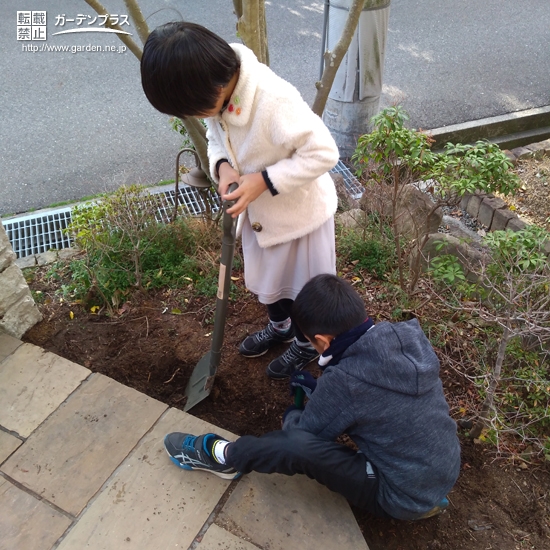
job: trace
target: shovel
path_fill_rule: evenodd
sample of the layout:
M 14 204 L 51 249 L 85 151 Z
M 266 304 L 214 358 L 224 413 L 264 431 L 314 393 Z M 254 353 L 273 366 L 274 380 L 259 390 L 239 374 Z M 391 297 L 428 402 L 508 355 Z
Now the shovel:
M 221 352 L 224 336 L 228 299 L 230 289 L 232 266 L 234 254 L 236 235 L 236 221 L 226 212 L 234 203 L 234 201 L 224 201 L 222 205 L 223 214 L 222 221 L 223 234 L 218 287 L 211 348 L 209 352 L 201 358 L 194 369 L 185 391 L 184 411 L 187 411 L 204 399 L 210 394 L 213 384 L 215 375 L 221 359 Z M 229 193 L 237 189 L 237 182 L 229 185 Z

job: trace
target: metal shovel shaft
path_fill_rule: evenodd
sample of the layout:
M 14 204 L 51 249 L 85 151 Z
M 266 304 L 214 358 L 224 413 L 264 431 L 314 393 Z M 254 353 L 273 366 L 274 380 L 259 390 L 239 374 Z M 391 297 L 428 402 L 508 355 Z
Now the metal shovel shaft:
M 208 396 L 211 390 L 216 372 L 221 360 L 221 351 L 224 339 L 225 325 L 230 287 L 236 236 L 236 221 L 226 212 L 234 203 L 230 201 L 225 201 L 222 205 L 223 212 L 222 223 L 223 234 L 217 296 L 211 347 L 210 351 L 203 357 L 195 367 L 187 386 L 185 395 L 186 399 L 184 410 L 188 410 Z M 237 188 L 237 183 L 232 183 L 229 187 L 229 193 Z
M 233 259 L 234 258 L 236 225 L 234 219 L 225 211 L 233 204 L 224 204 L 224 212 L 222 222 L 223 233 L 220 266 L 213 334 L 211 348 L 210 375 L 214 376 L 221 359 L 221 351 L 224 339 L 225 325 L 230 288 Z

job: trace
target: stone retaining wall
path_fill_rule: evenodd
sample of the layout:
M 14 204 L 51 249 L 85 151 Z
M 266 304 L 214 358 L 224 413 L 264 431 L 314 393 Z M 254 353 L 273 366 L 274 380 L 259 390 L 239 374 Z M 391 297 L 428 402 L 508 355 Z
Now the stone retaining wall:
M 0 219 L 0 331 L 20 339 L 24 333 L 43 319 L 36 305 L 20 268 L 16 263 L 16 256 Z
M 471 216 L 477 219 L 491 231 L 510 229 L 514 231 L 518 231 L 523 229 L 528 225 L 515 212 L 511 211 L 505 201 L 491 194 L 476 192 L 475 194 L 469 195 L 465 195 L 461 202 L 461 207 Z M 524 160 L 528 158 L 541 158 L 544 156 L 550 156 L 550 139 L 544 141 L 526 146 L 504 151 L 510 160 L 515 164 L 520 160 Z

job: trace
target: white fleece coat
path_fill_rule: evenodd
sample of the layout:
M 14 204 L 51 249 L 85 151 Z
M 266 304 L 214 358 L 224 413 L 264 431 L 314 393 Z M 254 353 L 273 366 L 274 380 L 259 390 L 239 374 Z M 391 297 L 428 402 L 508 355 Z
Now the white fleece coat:
M 258 61 L 251 49 L 239 44 L 230 44 L 241 61 L 239 78 L 227 108 L 218 116 L 206 118 L 209 160 L 213 179 L 218 182 L 215 166 L 220 159 L 228 159 L 233 167 L 242 175 L 266 170 L 269 178 L 278 194 L 273 195 L 269 189 L 248 205 L 247 214 L 255 230 L 259 246 L 263 248 L 297 239 L 317 229 L 337 211 L 337 197 L 335 187 L 328 171 L 334 167 L 339 157 L 337 147 L 330 133 L 320 118 L 314 114 L 294 87 Z M 241 215 L 240 227 L 244 219 Z

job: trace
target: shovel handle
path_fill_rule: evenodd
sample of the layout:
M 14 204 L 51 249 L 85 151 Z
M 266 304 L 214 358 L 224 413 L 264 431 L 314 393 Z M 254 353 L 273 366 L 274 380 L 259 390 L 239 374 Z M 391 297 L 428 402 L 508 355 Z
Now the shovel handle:
M 294 405 L 298 408 L 303 408 L 304 404 L 305 393 L 303 389 L 303 388 L 299 387 L 299 386 L 295 388 L 294 401 Z
M 225 242 L 226 235 L 231 238 L 230 234 L 233 232 L 234 220 L 231 216 L 227 214 L 227 210 L 235 204 L 236 200 L 224 200 L 222 203 L 223 216 L 222 221 L 223 233 Z M 231 193 L 238 188 L 238 183 L 234 182 L 229 185 L 228 189 L 228 193 Z
M 233 200 L 224 200 L 223 203 L 222 207 L 224 208 L 224 212 L 227 208 L 230 208 L 237 201 Z M 233 182 L 229 184 L 228 189 L 228 194 L 232 193 L 234 191 L 238 188 L 238 184 L 237 182 Z
M 234 219 L 227 213 L 227 209 L 231 207 L 235 201 L 226 201 L 222 202 L 223 216 L 222 221 L 223 235 L 217 297 L 211 351 L 210 376 L 214 376 L 221 359 L 221 352 L 224 336 L 228 297 L 230 288 L 232 268 L 236 236 L 236 219 Z M 229 185 L 229 193 L 238 187 L 238 183 L 234 182 Z

